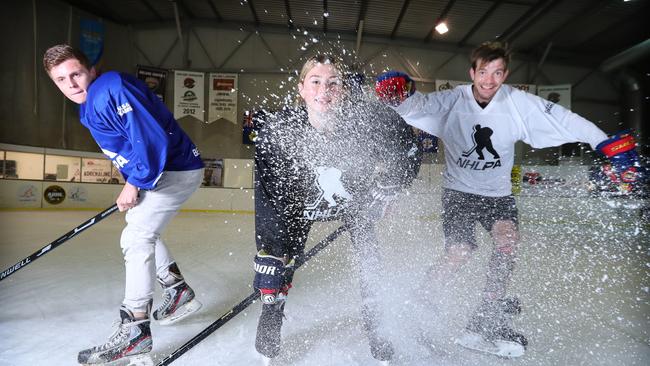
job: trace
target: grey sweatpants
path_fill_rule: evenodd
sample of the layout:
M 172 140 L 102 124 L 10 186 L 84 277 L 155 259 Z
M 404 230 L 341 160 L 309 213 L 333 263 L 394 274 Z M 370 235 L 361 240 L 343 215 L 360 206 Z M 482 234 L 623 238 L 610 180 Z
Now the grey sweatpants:
M 188 171 L 164 171 L 154 190 L 140 191 L 137 205 L 127 211 L 126 216 L 127 225 L 122 232 L 120 244 L 124 255 L 126 272 L 125 296 L 123 303 L 126 307 L 135 312 L 145 312 L 154 292 L 155 276 L 164 278 L 167 274 L 168 266 L 175 262 L 166 246 L 160 237 L 163 230 L 178 211 L 181 206 L 201 184 L 203 177 L 203 169 Z

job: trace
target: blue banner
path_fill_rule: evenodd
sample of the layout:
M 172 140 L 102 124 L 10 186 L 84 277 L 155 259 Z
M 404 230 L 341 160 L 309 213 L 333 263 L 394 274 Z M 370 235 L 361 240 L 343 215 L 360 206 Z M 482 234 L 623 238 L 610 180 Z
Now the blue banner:
M 89 19 L 80 19 L 80 49 L 88 58 L 92 67 L 99 64 L 103 54 L 104 32 L 105 34 L 103 23 Z

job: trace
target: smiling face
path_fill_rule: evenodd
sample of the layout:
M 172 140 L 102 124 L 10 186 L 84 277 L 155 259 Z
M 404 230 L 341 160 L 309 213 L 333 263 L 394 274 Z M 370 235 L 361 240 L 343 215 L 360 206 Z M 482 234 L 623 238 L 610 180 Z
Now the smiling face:
M 342 83 L 339 71 L 332 63 L 323 63 L 311 61 L 315 64 L 305 75 L 298 86 L 300 96 L 304 101 L 308 111 L 311 114 L 315 113 L 321 115 L 329 111 L 338 101 L 342 93 Z
M 502 58 L 497 58 L 490 62 L 486 62 L 481 59 L 477 60 L 475 68 L 470 68 L 470 75 L 473 82 L 473 88 L 472 88 L 475 99 L 480 103 L 489 103 L 508 76 L 508 72 L 506 64 Z
M 49 69 L 49 75 L 61 92 L 69 99 L 77 104 L 81 104 L 86 101 L 88 88 L 96 76 L 94 68 L 89 69 L 76 59 L 69 59 Z

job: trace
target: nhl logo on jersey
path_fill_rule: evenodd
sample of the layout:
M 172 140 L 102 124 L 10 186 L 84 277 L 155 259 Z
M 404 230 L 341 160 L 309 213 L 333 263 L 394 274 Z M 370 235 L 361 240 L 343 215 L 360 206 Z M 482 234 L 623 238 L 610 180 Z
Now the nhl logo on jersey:
M 331 218 L 336 216 L 348 205 L 348 201 L 352 200 L 352 195 L 346 189 L 341 179 L 343 172 L 337 168 L 329 167 L 316 167 L 317 176 L 315 182 L 318 188 L 318 196 L 312 202 L 307 204 L 303 214 L 305 218 L 311 220 L 318 220 Z

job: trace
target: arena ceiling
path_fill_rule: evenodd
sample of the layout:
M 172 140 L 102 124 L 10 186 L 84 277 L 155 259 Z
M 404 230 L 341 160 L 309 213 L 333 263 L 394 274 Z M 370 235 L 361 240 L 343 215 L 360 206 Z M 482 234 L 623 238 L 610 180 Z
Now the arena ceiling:
M 498 39 L 508 42 L 518 55 L 541 63 L 548 60 L 592 67 L 607 67 L 607 63 L 620 62 L 621 57 L 648 57 L 650 28 L 645 18 L 650 12 L 650 1 L 644 0 L 381 0 L 63 0 L 68 4 L 115 23 L 140 28 L 203 26 L 231 29 L 253 28 L 261 32 L 291 32 L 297 29 L 305 29 L 330 37 L 346 37 L 357 41 L 372 40 L 419 48 L 463 52 L 484 41 Z M 433 28 L 441 21 L 445 21 L 450 30 L 441 36 Z

